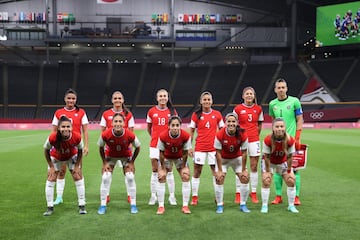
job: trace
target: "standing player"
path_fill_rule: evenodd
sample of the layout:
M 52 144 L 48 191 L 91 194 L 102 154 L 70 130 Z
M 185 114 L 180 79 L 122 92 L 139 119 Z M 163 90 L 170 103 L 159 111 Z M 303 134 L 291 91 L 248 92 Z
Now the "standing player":
M 341 19 L 340 14 L 337 14 L 335 19 L 334 22 L 335 33 L 335 37 L 339 37 L 340 35 L 341 23 Z
M 157 195 L 156 197 L 158 182 L 159 150 L 157 147 L 158 138 L 160 133 L 168 129 L 168 122 L 171 115 L 177 115 L 176 111 L 173 107 L 169 94 L 165 89 L 158 90 L 156 95 L 157 105 L 149 109 L 147 113 L 147 131 L 151 137 L 150 146 L 149 152 L 152 166 L 152 173 L 150 183 L 151 197 L 148 204 L 154 206 L 157 200 Z M 167 170 L 167 175 L 166 180 L 168 184 L 169 192 L 169 203 L 172 205 L 177 205 L 175 195 L 175 182 L 173 173 L 171 168 Z
M 181 128 L 181 121 L 180 117 L 176 116 L 171 116 L 169 120 L 169 129 L 164 131 L 160 134 L 157 146 L 160 152 L 160 164 L 158 172 L 159 176 L 159 182 L 157 194 L 159 206 L 156 214 L 164 214 L 165 210 L 164 205 L 165 185 L 167 173 L 167 169 L 171 169 L 171 165 L 175 164 L 176 169 L 179 173 L 182 180 L 182 197 L 183 203 L 182 212 L 185 214 L 190 214 L 191 212 L 189 208 L 188 209 L 188 204 L 190 197 L 191 186 L 190 181 L 190 171 L 187 162 L 188 154 L 188 150 L 192 148 L 190 134 Z
M 123 114 L 125 118 L 124 127 L 124 128 L 128 129 L 133 132 L 135 124 L 134 118 L 132 114 L 127 108 L 124 103 L 125 100 L 123 94 L 119 91 L 115 91 L 112 95 L 112 101 L 113 107 L 103 112 L 100 123 L 101 128 L 102 132 L 106 130 L 108 128 L 112 128 L 112 120 L 115 113 L 119 113 Z M 127 191 L 129 194 L 128 189 L 127 180 L 125 177 L 125 184 Z M 107 197 L 107 203 L 110 202 L 110 196 L 108 192 Z M 121 161 L 118 161 L 118 166 L 123 169 L 124 169 L 122 165 L 121 166 Z M 127 198 L 129 203 L 130 203 L 130 196 L 131 195 L 127 194 Z M 110 193 L 110 189 L 109 187 L 109 191 Z
M 269 115 L 274 119 L 279 117 L 284 119 L 286 127 L 286 131 L 290 136 L 295 137 L 295 146 L 296 150 L 299 150 L 301 145 L 300 143 L 300 139 L 303 123 L 303 113 L 302 109 L 301 104 L 298 98 L 292 96 L 288 96 L 287 93 L 288 90 L 286 81 L 281 78 L 276 81 L 274 90 L 277 96 L 277 98 L 270 101 L 269 106 Z M 274 173 L 274 179 L 276 191 L 276 198 L 270 203 L 275 204 L 282 203 L 282 182 L 283 180 L 280 174 Z M 300 205 L 301 203 L 299 198 L 301 182 L 300 173 L 294 169 L 294 171 L 296 178 L 296 190 L 295 205 Z
M 81 139 L 81 135 L 73 130 L 71 120 L 65 116 L 61 116 L 58 121 L 57 130 L 51 133 L 44 145 L 44 152 L 48 165 L 48 175 L 46 183 L 45 190 L 47 205 L 47 211 L 42 215 L 47 216 L 53 215 L 54 209 L 54 187 L 57 178 L 63 165 L 67 165 L 72 175 L 76 188 L 78 198 L 79 214 L 86 214 L 85 205 L 85 186 L 81 168 L 83 152 L 83 143 Z
M 258 170 L 257 170 L 260 153 L 260 134 L 262 126 L 262 122 L 264 121 L 263 112 L 261 106 L 257 104 L 256 94 L 255 90 L 251 87 L 247 87 L 243 89 L 242 97 L 244 101 L 243 103 L 238 105 L 234 108 L 233 112 L 237 114 L 239 121 L 240 126 L 246 130 L 248 138 L 249 145 L 248 146 L 248 153 L 250 160 L 250 170 L 251 168 L 250 176 L 251 190 L 250 197 L 253 203 L 258 203 L 257 194 L 256 196 L 258 181 Z M 236 193 L 235 202 L 240 204 L 240 181 L 238 177 L 236 177 Z
M 136 214 L 138 211 L 136 205 L 136 186 L 134 174 L 135 166 L 134 168 L 134 163 L 140 151 L 140 142 L 132 131 L 124 128 L 125 118 L 121 113 L 115 113 L 112 120 L 112 128 L 109 128 L 102 132 L 101 136 L 98 141 L 100 155 L 103 163 L 102 170 L 102 181 L 100 189 L 101 203 L 97 214 L 105 214 L 106 210 L 107 197 L 112 179 L 112 173 L 117 161 L 121 161 L 128 188 L 127 190 L 130 196 L 130 209 L 131 213 Z M 129 148 L 131 144 L 135 149 L 133 154 L 131 149 Z M 106 144 L 106 150 L 104 149 Z
M 270 187 L 272 179 L 272 175 L 275 173 L 281 175 L 287 185 L 288 206 L 288 210 L 293 213 L 298 213 L 298 211 L 294 205 L 295 195 L 295 177 L 292 171 L 292 159 L 295 152 L 295 148 L 296 140 L 287 133 L 286 130 L 285 121 L 281 118 L 274 118 L 272 125 L 272 133 L 265 137 L 263 144 L 263 150 L 264 158 L 262 168 L 263 172 L 262 179 L 263 184 L 261 189 L 262 203 L 261 213 L 268 213 L 268 201 L 270 193 Z
M 70 88 L 65 93 L 64 102 L 65 100 L 65 107 L 60 109 L 56 110 L 52 121 L 53 129 L 56 133 L 60 117 L 65 116 L 71 120 L 72 124 L 73 131 L 81 135 L 82 132 L 83 138 L 84 145 L 83 152 L 84 156 L 87 156 L 89 149 L 88 144 L 89 140 L 88 133 L 88 119 L 86 113 L 84 109 L 80 108 L 76 105 L 77 99 L 77 95 L 76 91 Z M 57 179 L 56 184 L 56 188 L 57 196 L 54 205 L 59 205 L 57 204 L 63 203 L 63 198 L 62 198 L 65 185 L 66 164 L 64 164 L 60 170 Z
M 211 93 L 206 91 L 200 95 L 200 107 L 197 111 L 193 113 L 191 117 L 190 128 L 190 134 L 192 139 L 194 137 L 195 129 L 197 129 L 197 136 L 195 142 L 195 152 L 190 151 L 190 155 L 194 160 L 194 172 L 192 178 L 192 198 L 191 205 L 198 205 L 198 193 L 200 182 L 200 177 L 202 170 L 203 166 L 207 160 L 212 172 L 213 178 L 213 184 L 215 184 L 215 163 L 216 165 L 214 142 L 217 130 L 225 126 L 221 114 L 219 111 L 212 109 L 213 100 Z
M 246 207 L 246 203 L 249 193 L 249 176 L 246 170 L 248 139 L 245 129 L 240 128 L 237 114 L 232 112 L 226 115 L 225 122 L 226 127 L 221 129 L 216 135 L 214 146 L 216 149 L 216 178 L 215 191 L 217 206 L 216 213 L 223 214 L 223 207 L 224 181 L 228 168 L 231 167 L 240 181 L 240 195 L 241 193 L 240 211 L 247 213 L 251 211 Z

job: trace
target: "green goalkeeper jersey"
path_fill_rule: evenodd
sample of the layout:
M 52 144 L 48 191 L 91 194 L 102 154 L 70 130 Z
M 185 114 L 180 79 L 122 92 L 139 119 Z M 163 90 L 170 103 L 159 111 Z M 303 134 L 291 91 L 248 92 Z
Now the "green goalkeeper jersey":
M 296 131 L 296 127 L 297 123 L 296 116 L 303 114 L 301 104 L 298 98 L 290 96 L 289 95 L 286 99 L 282 100 L 277 99 L 277 98 L 270 101 L 269 106 L 269 114 L 272 118 L 276 118 L 280 117 L 284 119 L 286 126 L 286 130 L 291 136 L 295 137 Z

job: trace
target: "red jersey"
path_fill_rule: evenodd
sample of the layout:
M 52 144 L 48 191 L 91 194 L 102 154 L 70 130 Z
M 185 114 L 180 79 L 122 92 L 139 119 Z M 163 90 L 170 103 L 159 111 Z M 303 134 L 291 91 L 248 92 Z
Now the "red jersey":
M 57 132 L 52 132 L 49 136 L 44 145 L 44 149 L 50 150 L 50 156 L 60 161 L 64 161 L 68 160 L 72 157 L 78 153 L 78 150 L 82 150 L 83 146 L 83 145 L 80 134 L 76 132 L 72 132 L 72 133 L 71 137 L 67 140 L 61 142 L 59 150 L 55 149 Z
M 88 120 L 87 116 L 84 110 L 85 109 L 79 108 L 81 109 L 76 109 L 76 108 L 69 110 L 64 107 L 65 108 L 57 109 L 55 113 L 51 124 L 57 126 L 60 118 L 62 117 L 60 116 L 65 116 L 70 119 L 73 127 L 73 131 L 78 133 L 81 134 L 81 129 L 82 125 L 85 125 L 89 123 Z
M 272 154 L 271 151 L 271 146 L 272 144 L 271 135 L 267 135 L 269 136 L 266 136 L 263 142 L 263 153 L 268 154 L 270 154 L 270 162 L 274 164 L 279 164 L 283 163 L 287 161 L 287 157 L 283 150 L 283 141 L 276 141 L 275 144 L 275 150 Z M 295 151 L 295 139 L 289 135 L 290 139 L 288 140 L 287 153 L 292 155 Z
M 114 109 L 112 108 L 103 112 L 101 119 L 100 124 L 101 127 L 110 128 L 112 128 L 112 123 L 113 115 L 116 113 L 120 113 L 125 117 L 124 128 L 133 128 L 135 124 L 133 114 L 129 111 L 125 116 L 125 113 L 123 111 L 119 112 L 114 111 Z
M 214 145 L 214 141 L 216 134 L 217 130 L 224 127 L 224 122 L 221 113 L 216 110 L 212 109 L 209 113 L 202 112 L 199 120 L 197 113 L 194 112 L 191 117 L 190 128 L 197 129 L 197 135 L 195 145 L 195 151 L 204 152 L 208 152 L 215 151 Z
M 97 144 L 101 147 L 107 146 L 105 150 L 105 156 L 108 157 L 119 157 L 117 158 L 126 157 L 130 157 L 132 156 L 132 152 L 131 148 L 129 148 L 130 143 L 131 144 L 135 147 L 139 147 L 140 146 L 140 142 L 139 141 L 133 132 L 125 128 L 122 134 L 123 135 L 118 136 L 113 133 L 113 128 L 109 128 L 102 132 Z
M 254 104 L 250 106 L 248 106 L 243 103 L 238 105 L 234 108 L 233 112 L 237 114 L 240 126 L 246 130 L 247 131 L 248 139 L 249 142 L 253 142 L 258 141 L 260 140 L 259 136 L 258 125 L 259 127 L 258 122 L 260 122 L 264 121 L 264 118 L 262 108 L 260 105 Z
M 243 133 L 240 132 L 239 136 L 232 136 L 227 133 L 227 128 L 222 128 L 224 129 L 221 129 L 217 132 L 214 144 L 215 149 L 221 150 L 221 154 L 222 158 L 227 159 L 233 159 L 242 156 L 242 152 L 247 150 L 248 144 L 248 140 L 247 136 L 246 131 L 242 132 Z
M 169 118 L 171 115 L 170 109 L 167 108 L 163 109 L 158 108 L 158 106 L 154 106 L 148 110 L 146 122 L 152 124 L 151 131 L 151 136 L 150 147 L 156 148 L 157 146 L 158 136 L 159 138 L 160 133 L 166 130 L 168 130 L 168 124 Z M 177 115 L 175 111 L 174 115 Z
M 177 159 L 182 158 L 183 152 L 183 150 L 187 150 L 191 149 L 191 141 L 190 134 L 184 130 L 182 128 L 178 137 L 174 138 L 169 134 L 169 130 L 167 130 L 161 133 L 158 140 L 157 147 L 159 150 L 164 152 L 164 155 L 166 159 Z

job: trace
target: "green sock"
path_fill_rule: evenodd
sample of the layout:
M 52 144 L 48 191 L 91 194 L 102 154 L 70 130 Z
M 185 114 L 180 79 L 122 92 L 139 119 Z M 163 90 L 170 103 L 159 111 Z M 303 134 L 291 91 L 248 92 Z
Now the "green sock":
M 275 185 L 276 193 L 277 196 L 281 196 L 282 194 L 282 188 L 283 180 L 281 175 L 277 173 L 275 173 L 274 176 L 274 181 Z
M 296 182 L 296 196 L 299 196 L 300 192 L 301 181 L 301 177 L 299 171 L 297 171 L 295 172 Z

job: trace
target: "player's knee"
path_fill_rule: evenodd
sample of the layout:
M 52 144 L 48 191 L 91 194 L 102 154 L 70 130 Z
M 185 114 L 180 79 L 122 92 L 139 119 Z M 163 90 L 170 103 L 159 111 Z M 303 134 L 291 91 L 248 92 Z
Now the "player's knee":
M 222 179 L 215 179 L 216 184 L 219 185 L 223 185 L 224 183 L 224 178 L 220 178 Z
M 160 183 L 166 183 L 166 176 L 167 175 L 158 177 L 159 184 Z
M 48 173 L 48 177 L 47 180 L 51 182 L 56 182 L 57 177 L 57 173 L 56 172 L 54 173 L 50 174 L 52 173 Z
M 287 186 L 292 187 L 296 186 L 295 185 L 296 179 L 295 181 L 295 176 L 292 174 L 287 174 L 285 177 L 285 181 L 287 185 Z
M 58 178 L 63 179 L 65 177 L 66 171 L 67 170 L 61 169 L 60 169 L 58 174 Z
M 240 176 L 240 181 L 242 184 L 246 184 L 249 183 L 249 177 L 247 173 L 243 174 Z
M 181 173 L 181 177 L 183 182 L 188 182 L 190 179 L 190 172 L 189 168 L 185 167 L 187 168 L 182 169 Z
M 264 188 L 269 188 L 271 183 L 271 179 L 269 178 L 265 178 L 264 180 L 263 178 L 262 184 Z
M 262 183 L 263 187 L 268 188 L 270 187 L 271 183 L 272 180 L 271 175 L 267 174 L 264 174 L 262 178 Z
M 82 173 L 81 172 L 77 172 L 73 171 L 72 174 L 73 179 L 74 181 L 78 181 L 82 179 L 83 177 L 82 178 Z

